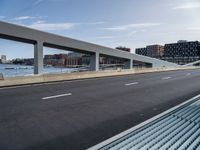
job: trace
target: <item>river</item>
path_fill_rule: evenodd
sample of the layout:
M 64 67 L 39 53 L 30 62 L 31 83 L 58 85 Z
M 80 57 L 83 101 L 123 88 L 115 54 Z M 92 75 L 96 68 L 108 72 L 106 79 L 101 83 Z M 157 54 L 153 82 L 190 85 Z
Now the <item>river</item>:
M 2 73 L 4 77 L 8 77 L 21 76 L 29 76 L 33 75 L 34 69 L 34 67 L 32 66 L 17 65 L 9 64 L 0 64 L 0 74 Z M 48 67 L 44 67 L 43 72 L 43 74 L 60 73 L 70 73 L 75 71 L 78 69 L 72 68 L 62 68 Z

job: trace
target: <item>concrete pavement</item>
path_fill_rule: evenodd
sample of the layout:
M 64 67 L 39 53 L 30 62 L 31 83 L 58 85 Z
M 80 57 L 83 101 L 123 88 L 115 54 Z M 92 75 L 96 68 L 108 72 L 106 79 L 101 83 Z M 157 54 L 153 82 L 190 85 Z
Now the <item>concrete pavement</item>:
M 200 93 L 200 70 L 184 70 L 182 71 L 177 71 L 131 75 L 112 77 L 71 81 L 67 81 L 59 83 L 48 83 L 37 85 L 29 85 L 17 87 L 0 88 L 0 150 L 56 150 L 86 149 L 119 133 L 156 115 Z

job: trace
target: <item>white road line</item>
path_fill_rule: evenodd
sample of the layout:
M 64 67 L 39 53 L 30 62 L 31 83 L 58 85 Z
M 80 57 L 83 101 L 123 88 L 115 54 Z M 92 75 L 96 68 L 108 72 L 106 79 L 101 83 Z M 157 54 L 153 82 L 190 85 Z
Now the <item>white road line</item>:
M 38 83 L 40 84 L 34 84 L 30 86 L 40 86 L 45 84 L 41 83 Z
M 56 98 L 61 97 L 67 96 L 71 96 L 73 94 L 71 93 L 66 93 L 68 94 L 64 94 L 52 96 L 42 98 L 43 100 Z
M 132 82 L 134 83 L 128 83 L 124 85 L 127 86 L 139 84 L 138 82 Z
M 9 89 L 14 89 L 19 88 L 23 86 L 24 87 L 30 87 L 32 85 L 27 85 L 17 86 L 13 85 L 15 86 L 5 87 L 0 87 L 0 90 Z
M 186 76 L 192 75 L 191 74 L 191 73 L 187 73 Z
M 173 78 L 171 77 L 163 77 L 162 80 L 167 80 Z

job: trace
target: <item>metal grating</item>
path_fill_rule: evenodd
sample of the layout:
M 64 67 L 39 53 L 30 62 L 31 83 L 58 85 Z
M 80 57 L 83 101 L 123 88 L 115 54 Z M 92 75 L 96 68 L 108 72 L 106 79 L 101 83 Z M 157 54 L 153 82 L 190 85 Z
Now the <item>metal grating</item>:
M 134 131 L 123 137 L 101 148 L 101 150 L 200 150 L 200 100 L 198 100 L 177 110 L 173 111 L 166 115 L 146 125 L 139 129 Z

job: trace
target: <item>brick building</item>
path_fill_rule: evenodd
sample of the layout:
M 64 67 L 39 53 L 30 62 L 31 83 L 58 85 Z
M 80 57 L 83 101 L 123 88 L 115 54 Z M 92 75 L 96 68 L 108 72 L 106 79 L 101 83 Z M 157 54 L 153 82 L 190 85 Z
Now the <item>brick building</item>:
M 155 58 L 159 58 L 163 56 L 164 54 L 164 46 L 160 45 L 151 45 L 146 47 L 147 49 L 147 56 L 154 57 Z
M 126 47 L 118 46 L 120 47 L 116 47 L 116 49 L 128 52 L 131 52 L 131 49 Z
M 46 55 L 44 57 L 44 64 L 47 65 L 55 66 L 68 67 L 76 67 L 85 65 L 89 65 L 90 57 L 87 55 L 76 53 L 70 53 L 66 54 L 62 54 Z

